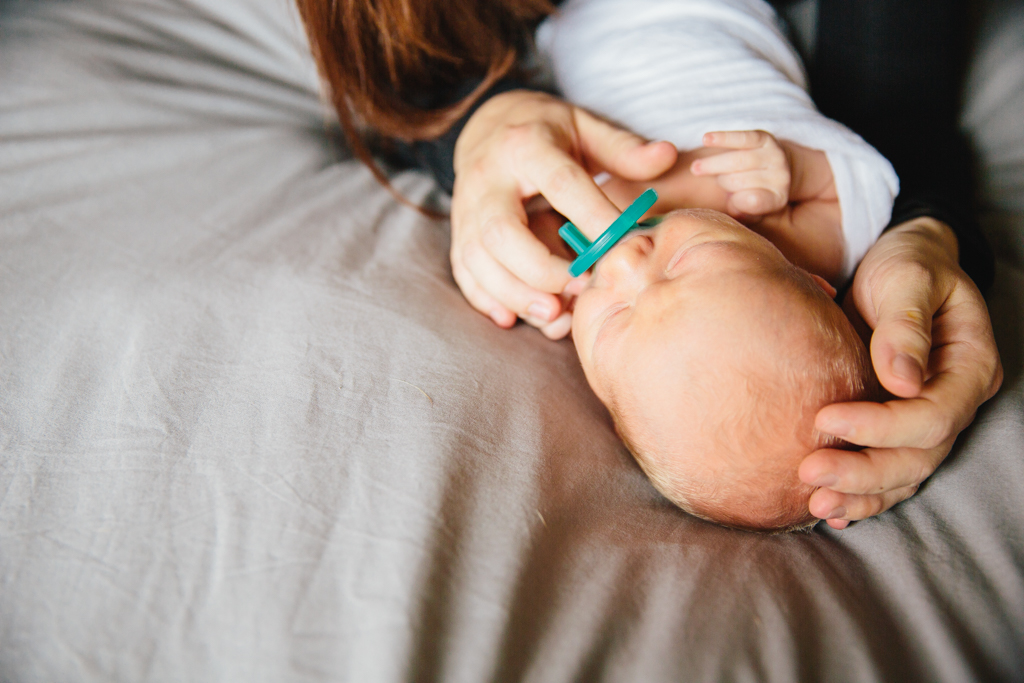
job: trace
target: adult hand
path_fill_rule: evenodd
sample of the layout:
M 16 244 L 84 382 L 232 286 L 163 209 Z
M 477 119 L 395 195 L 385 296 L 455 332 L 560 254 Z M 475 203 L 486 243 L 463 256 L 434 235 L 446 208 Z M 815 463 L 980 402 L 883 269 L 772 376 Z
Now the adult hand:
M 978 407 L 998 391 L 1003 374 L 986 305 L 976 286 L 957 265 L 957 239 L 948 226 L 931 218 L 918 218 L 891 229 L 872 247 L 858 269 L 844 306 L 851 313 L 853 308 L 873 331 L 870 344 L 871 360 L 882 386 L 898 398 L 884 403 L 859 402 L 835 404 L 822 408 L 816 416 L 816 429 L 865 448 L 860 451 L 822 449 L 809 455 L 798 468 L 801 481 L 820 488 L 810 497 L 810 512 L 840 530 L 852 521 L 874 516 L 912 495 L 948 454 L 959 432 L 972 422 Z
M 649 143 L 551 95 L 523 90 L 504 93 L 488 100 L 470 118 L 459 137 L 454 152 L 455 181 L 451 211 L 452 233 L 451 259 L 454 278 L 471 305 L 502 327 L 512 327 L 518 315 L 553 339 L 567 335 L 571 319 L 559 295 L 579 287 L 580 283 L 571 284 L 567 260 L 554 254 L 529 229 L 525 202 L 539 194 L 593 240 L 617 218 L 620 212 L 593 181 L 593 174 L 603 171 L 635 181 L 657 177 L 675 163 L 676 150 L 669 142 Z

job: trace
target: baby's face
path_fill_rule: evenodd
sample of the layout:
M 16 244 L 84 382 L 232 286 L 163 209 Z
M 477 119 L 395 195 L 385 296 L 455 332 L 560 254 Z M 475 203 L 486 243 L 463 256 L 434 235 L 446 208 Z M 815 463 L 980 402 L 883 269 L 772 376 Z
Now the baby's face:
M 741 511 L 723 521 L 741 526 L 760 526 L 755 520 L 771 518 L 779 502 L 768 491 L 785 491 L 790 509 L 779 527 L 806 513 L 806 498 L 812 490 L 799 483 L 796 472 L 800 460 L 814 449 L 813 417 L 820 403 L 800 389 L 804 359 L 818 358 L 823 353 L 818 332 L 842 314 L 831 300 L 831 287 L 792 265 L 766 240 L 721 213 L 695 210 L 672 213 L 656 228 L 632 232 L 599 261 L 589 282 L 575 304 L 572 336 L 589 383 L 615 416 L 620 432 L 636 452 L 654 453 L 657 461 L 637 456 L 644 468 L 663 492 L 681 482 L 698 497 L 733 485 L 760 489 L 760 500 L 747 501 L 751 520 Z
M 657 227 L 631 232 L 598 262 L 588 284 L 576 302 L 573 318 L 573 336 L 584 370 L 599 395 L 616 376 L 642 362 L 638 354 L 649 357 L 661 339 L 677 353 L 686 350 L 705 355 L 749 340 L 753 319 L 762 317 L 764 299 L 792 299 L 793 283 L 783 275 L 792 276 L 795 269 L 772 244 L 722 213 L 700 210 L 690 210 L 671 213 Z M 832 288 L 819 279 L 813 279 L 824 289 Z M 800 270 L 798 276 L 814 278 Z

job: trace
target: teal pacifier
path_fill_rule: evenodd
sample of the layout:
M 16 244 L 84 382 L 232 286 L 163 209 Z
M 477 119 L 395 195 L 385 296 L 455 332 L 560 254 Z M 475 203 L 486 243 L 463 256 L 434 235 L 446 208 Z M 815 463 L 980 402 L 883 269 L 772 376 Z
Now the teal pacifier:
M 573 277 L 577 277 L 586 271 L 609 250 L 614 246 L 630 231 L 638 227 L 637 222 L 657 201 L 657 194 L 653 188 L 644 191 L 592 244 L 573 223 L 567 221 L 558 231 L 560 236 L 578 255 L 569 268 L 569 272 Z M 652 222 L 644 220 L 644 225 Z

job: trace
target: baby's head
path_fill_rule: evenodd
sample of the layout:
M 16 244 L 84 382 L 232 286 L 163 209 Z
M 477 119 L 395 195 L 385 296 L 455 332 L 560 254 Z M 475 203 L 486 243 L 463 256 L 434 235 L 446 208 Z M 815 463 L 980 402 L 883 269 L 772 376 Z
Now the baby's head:
M 798 480 L 797 470 L 802 459 L 816 449 L 838 443 L 813 429 L 816 412 L 829 403 L 862 399 L 876 394 L 877 386 L 866 349 L 840 308 L 831 300 L 834 292 L 827 283 L 790 264 L 772 244 L 723 214 L 703 209 L 670 213 L 658 227 L 629 234 L 599 261 L 587 286 L 577 300 L 573 320 L 573 339 L 590 385 L 611 412 L 621 437 L 660 492 L 688 512 L 726 525 L 754 529 L 790 529 L 812 522 L 807 502 L 814 489 Z

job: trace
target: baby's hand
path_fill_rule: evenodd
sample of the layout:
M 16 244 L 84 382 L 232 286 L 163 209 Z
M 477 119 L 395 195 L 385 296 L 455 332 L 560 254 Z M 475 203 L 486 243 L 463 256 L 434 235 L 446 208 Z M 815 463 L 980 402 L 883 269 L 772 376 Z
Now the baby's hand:
M 726 212 L 737 219 L 763 216 L 780 211 L 788 205 L 790 197 L 791 169 L 790 160 L 786 151 L 772 135 L 763 131 L 727 131 L 706 133 L 703 137 L 703 143 L 706 148 L 724 148 L 733 150 L 699 158 L 690 165 L 690 172 L 696 176 L 716 176 L 717 183 L 728 193 Z

